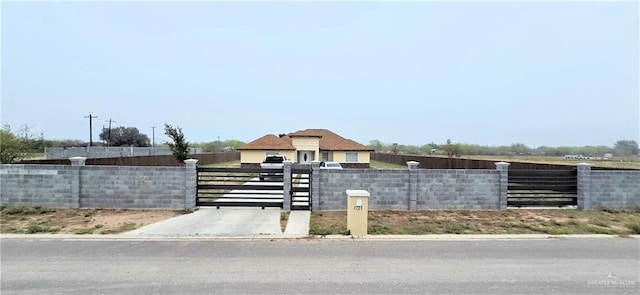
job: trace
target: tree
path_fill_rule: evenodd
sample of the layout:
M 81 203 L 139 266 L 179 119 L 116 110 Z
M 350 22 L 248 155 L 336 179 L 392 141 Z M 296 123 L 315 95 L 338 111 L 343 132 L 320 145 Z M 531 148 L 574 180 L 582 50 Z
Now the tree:
M 518 155 L 529 154 L 531 153 L 531 149 L 524 144 L 520 143 L 515 143 L 511 145 L 511 149 L 510 153 Z
M 448 157 L 451 158 L 454 156 L 458 156 L 458 158 L 461 154 L 461 146 L 458 144 L 456 144 L 452 143 L 450 139 L 447 139 L 447 141 L 445 145 L 441 146 L 442 150 L 444 150 Z
M 177 161 L 181 163 L 187 159 L 189 148 L 189 143 L 185 140 L 184 135 L 180 127 L 175 128 L 165 122 L 165 133 L 174 143 L 169 142 L 168 145 L 173 154 Z
M 615 155 L 620 156 L 625 156 L 638 155 L 639 153 L 639 149 L 638 144 L 636 141 L 632 140 L 618 140 L 615 144 L 613 150 Z
M 399 150 L 399 148 L 398 143 L 393 143 L 391 146 L 391 152 L 394 154 L 398 154 Z
M 246 143 L 242 141 L 233 139 L 231 139 L 223 141 L 223 148 L 226 147 L 230 147 L 234 150 L 235 150 L 241 146 L 245 145 Z
M 144 134 L 140 133 L 138 129 L 134 127 L 127 127 L 121 126 L 119 127 L 110 129 L 105 129 L 100 133 L 99 137 L 106 142 L 110 146 L 129 146 L 146 147 L 150 146 L 150 140 L 148 136 Z
M 11 130 L 10 125 L 6 124 L 2 124 L 2 128 L 0 130 L 0 163 L 13 163 L 18 162 L 22 160 L 27 156 L 26 145 L 25 141 L 21 138 L 15 135 Z
M 376 139 L 372 140 L 370 140 L 369 143 L 368 147 L 372 149 L 376 152 L 384 152 L 388 150 L 387 146 L 381 141 Z

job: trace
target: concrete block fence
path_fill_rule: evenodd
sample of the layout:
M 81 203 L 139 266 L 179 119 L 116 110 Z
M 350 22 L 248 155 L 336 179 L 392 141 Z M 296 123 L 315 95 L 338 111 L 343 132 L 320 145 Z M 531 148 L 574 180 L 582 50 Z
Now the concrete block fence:
M 122 166 L 86 166 L 84 157 L 70 158 L 72 165 L 58 165 L 0 164 L 0 204 L 76 208 L 145 208 L 194 209 L 197 183 L 196 160 L 186 160 L 184 167 Z M 478 169 L 418 169 L 418 162 L 409 161 L 406 169 L 346 169 L 340 170 L 320 169 L 318 163 L 312 163 L 311 167 L 313 171 L 311 185 L 313 210 L 346 210 L 346 190 L 366 190 L 370 193 L 368 209 L 375 210 L 389 209 L 398 210 L 475 209 L 499 210 L 507 208 L 507 195 L 509 163 L 495 163 L 496 170 Z M 578 164 L 578 208 L 583 210 L 608 208 L 615 209 L 640 209 L 640 171 L 604 170 L 591 170 L 590 164 Z M 292 182 L 288 176 L 284 182 Z
M 95 146 L 88 146 L 84 147 L 70 147 L 66 148 L 58 147 L 49 147 L 45 148 L 45 159 L 67 159 L 73 157 L 85 157 L 89 159 L 100 158 L 128 157 L 143 156 L 172 155 L 172 152 L 169 147 L 117 147 Z M 193 148 L 188 152 L 191 154 L 201 154 L 201 148 Z
M 583 210 L 594 209 L 640 209 L 640 171 L 636 170 L 622 171 L 624 170 L 591 170 L 591 164 L 582 163 L 578 165 L 578 207 Z
M 506 200 L 503 207 L 500 202 L 501 190 L 501 175 L 499 171 L 495 170 L 463 169 L 417 169 L 414 163 L 409 163 L 409 169 L 405 170 L 350 169 L 338 170 L 319 170 L 319 183 L 313 182 L 312 186 L 318 186 L 319 193 L 313 197 L 319 206 L 313 206 L 314 210 L 346 210 L 346 190 L 365 190 L 370 193 L 369 202 L 369 210 L 391 209 L 396 210 L 460 209 L 506 209 Z M 504 193 L 506 198 L 506 185 Z
M 185 167 L 84 166 L 86 158 L 82 157 L 75 157 L 70 159 L 73 165 L 0 165 L 0 204 L 5 205 L 18 205 L 77 208 L 153 208 L 184 209 L 189 210 L 195 208 L 196 180 L 196 160 L 185 160 Z
M 346 210 L 346 190 L 359 189 L 370 191 L 369 209 L 374 210 L 388 209 L 403 210 L 470 209 L 507 209 L 509 163 L 501 162 L 495 163 L 496 170 L 476 169 L 418 169 L 419 162 L 409 161 L 407 170 L 348 169 L 340 170 L 314 170 L 313 193 L 313 210 Z M 591 164 L 581 163 L 577 165 L 578 183 L 578 208 L 582 210 L 597 209 L 626 209 L 635 210 L 640 209 L 640 171 L 636 170 L 623 171 L 619 170 L 591 170 Z

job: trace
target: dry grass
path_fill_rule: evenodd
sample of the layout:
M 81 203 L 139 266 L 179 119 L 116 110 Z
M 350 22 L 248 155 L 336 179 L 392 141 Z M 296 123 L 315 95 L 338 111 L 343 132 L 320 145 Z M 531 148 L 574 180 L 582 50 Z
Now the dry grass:
M 142 226 L 173 217 L 184 213 L 183 211 L 165 210 L 137 210 L 115 209 L 68 209 L 37 207 L 3 207 L 0 212 L 0 233 L 60 233 L 83 234 L 114 234 L 136 229 Z
M 407 235 L 442 234 L 591 234 L 610 234 L 619 235 L 640 234 L 640 214 L 636 212 L 589 211 L 567 210 L 521 210 L 487 211 L 455 210 L 433 211 L 385 211 L 370 211 L 368 217 L 368 233 L 380 235 L 396 234 Z M 310 225 L 311 234 L 318 235 L 334 235 L 347 234 L 346 219 L 346 211 L 332 211 L 330 212 L 313 212 Z
M 199 165 L 199 167 L 208 168 L 240 168 L 241 166 L 240 160 L 236 160 L 238 161 L 225 162 L 212 164 L 203 165 Z

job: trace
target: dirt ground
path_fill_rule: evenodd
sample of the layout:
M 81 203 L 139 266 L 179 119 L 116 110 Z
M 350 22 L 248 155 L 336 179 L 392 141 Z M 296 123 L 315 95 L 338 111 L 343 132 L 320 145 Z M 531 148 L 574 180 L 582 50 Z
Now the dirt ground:
M 3 207 L 0 213 L 0 233 L 60 233 L 83 234 L 114 234 L 132 230 L 159 221 L 183 214 L 183 211 L 165 210 L 136 210 L 114 209 L 69 209 L 34 207 Z
M 573 209 L 551 210 L 515 210 L 449 210 L 427 211 L 370 211 L 368 215 L 368 233 L 377 235 L 396 234 L 420 235 L 427 234 L 524 234 L 533 233 L 556 234 L 610 234 L 619 235 L 640 234 L 640 211 L 581 211 Z M 47 233 L 92 234 L 114 234 L 133 230 L 146 225 L 189 212 L 184 211 L 164 210 L 98 209 L 67 209 L 36 207 L 3 207 L 0 213 L 0 233 L 24 233 L 28 234 Z M 310 223 L 310 234 L 314 235 L 349 234 L 346 225 L 347 211 L 327 211 L 325 212 L 313 212 Z M 282 228 L 286 226 L 288 214 L 283 212 L 281 220 Z

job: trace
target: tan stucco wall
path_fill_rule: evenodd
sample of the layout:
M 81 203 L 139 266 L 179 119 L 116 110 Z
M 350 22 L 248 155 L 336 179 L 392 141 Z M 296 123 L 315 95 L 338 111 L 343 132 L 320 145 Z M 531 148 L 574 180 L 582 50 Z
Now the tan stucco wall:
M 241 153 L 241 163 L 262 163 L 266 156 L 267 150 L 243 150 L 239 153 Z M 295 162 L 295 151 L 278 151 L 278 153 L 285 156 L 290 160 Z
M 319 138 L 315 137 L 293 137 L 292 140 L 292 144 L 297 150 L 302 151 L 314 151 L 316 156 L 316 158 L 318 158 L 319 152 Z
M 330 160 L 333 161 L 342 163 L 346 163 L 346 153 L 348 152 L 342 151 L 332 151 L 334 152 L 330 152 Z M 358 152 L 358 162 L 356 163 L 370 163 L 370 152 Z
M 267 150 L 242 150 L 241 153 L 241 163 L 261 163 L 266 156 Z M 329 161 L 333 161 L 342 163 L 346 163 L 346 151 L 329 151 Z M 297 151 L 278 151 L 279 154 L 284 155 L 290 160 L 295 163 L 297 162 Z M 370 163 L 370 152 L 364 152 L 360 151 L 362 152 L 358 152 L 358 163 Z M 321 160 L 321 155 L 318 150 L 316 153 L 316 160 Z

